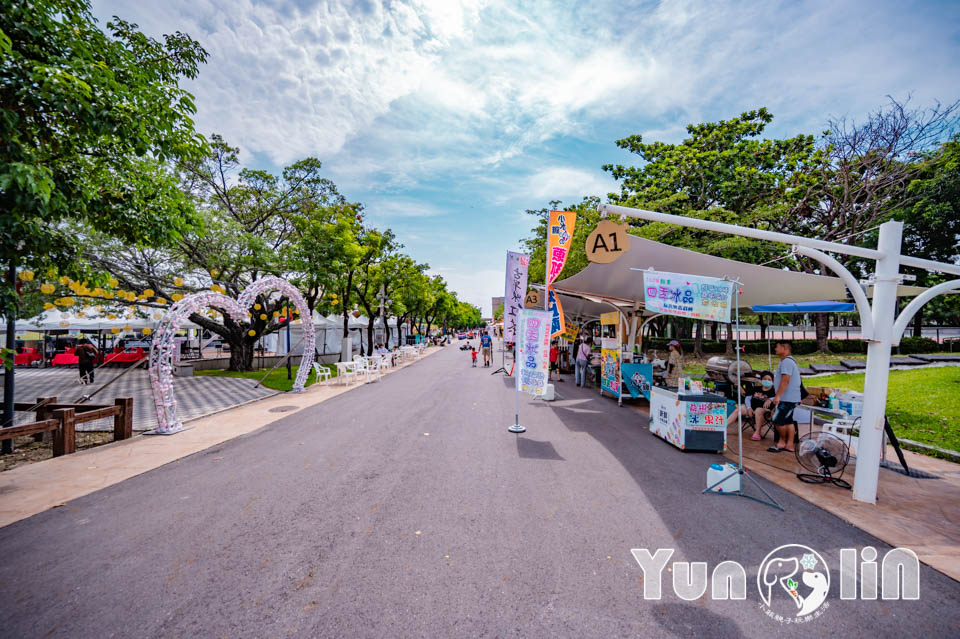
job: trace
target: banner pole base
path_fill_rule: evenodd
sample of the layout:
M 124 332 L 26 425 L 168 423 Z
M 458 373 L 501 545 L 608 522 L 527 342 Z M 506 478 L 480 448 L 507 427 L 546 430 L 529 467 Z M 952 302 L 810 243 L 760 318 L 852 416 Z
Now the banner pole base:
M 513 424 L 508 427 L 508 431 L 513 433 L 517 433 L 517 434 L 526 432 L 526 428 L 524 426 L 517 424 Z

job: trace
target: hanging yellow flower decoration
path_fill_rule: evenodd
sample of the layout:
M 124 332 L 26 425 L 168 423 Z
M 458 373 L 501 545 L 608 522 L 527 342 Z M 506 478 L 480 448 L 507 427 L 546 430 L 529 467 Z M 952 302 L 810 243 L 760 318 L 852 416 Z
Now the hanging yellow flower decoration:
M 173 281 L 174 285 L 179 287 L 183 286 L 185 280 L 181 277 L 175 277 Z
M 258 303 L 254 305 L 254 309 L 257 310 L 261 310 L 261 304 Z
M 56 286 L 50 283 L 43 283 L 40 288 L 41 292 L 45 294 L 51 294 L 55 292 Z
M 145 335 L 149 335 L 152 333 L 152 329 L 150 328 L 146 328 L 142 329 L 142 334 Z
M 256 335 L 256 331 L 252 329 L 248 330 L 248 335 L 252 337 L 253 337 Z
M 174 302 L 181 300 L 183 297 L 183 295 L 179 293 L 176 293 L 171 296 Z
M 132 329 L 130 325 L 125 325 L 123 328 L 124 331 L 131 331 Z
M 155 291 L 152 289 L 148 288 L 143 291 L 142 295 L 146 297 L 152 297 L 155 295 Z
M 280 315 L 279 311 L 274 311 L 273 316 L 274 318 L 278 318 Z
M 44 310 L 50 310 L 55 308 L 55 305 L 51 303 L 48 302 L 43 305 Z
M 19 277 L 22 281 L 27 282 L 34 280 L 34 272 L 30 270 L 24 270 L 19 273 Z
M 62 297 L 55 300 L 54 303 L 59 306 L 72 306 L 74 302 L 73 298 L 69 297 Z
M 117 318 L 116 314 L 112 313 L 109 313 L 107 316 L 108 319 L 113 320 Z
M 162 306 L 162 305 L 166 305 L 167 301 L 165 298 L 159 297 L 160 298 L 156 298 L 155 303 Z
M 110 329 L 113 334 L 117 334 L 120 333 L 121 328 L 114 327 Z
M 260 319 L 264 321 L 268 319 L 268 317 L 266 314 L 262 313 L 259 315 Z

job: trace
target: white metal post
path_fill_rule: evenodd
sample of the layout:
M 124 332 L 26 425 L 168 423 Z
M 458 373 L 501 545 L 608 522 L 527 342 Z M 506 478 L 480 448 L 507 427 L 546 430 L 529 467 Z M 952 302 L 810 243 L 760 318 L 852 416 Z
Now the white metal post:
M 881 257 L 877 260 L 872 308 L 873 340 L 868 343 L 864 395 L 865 399 L 857 455 L 857 464 L 852 496 L 855 500 L 872 504 L 876 502 L 880 460 L 883 452 L 884 419 L 885 415 L 895 308 L 899 278 L 900 255 L 903 223 L 890 221 L 880 225 L 878 244 Z

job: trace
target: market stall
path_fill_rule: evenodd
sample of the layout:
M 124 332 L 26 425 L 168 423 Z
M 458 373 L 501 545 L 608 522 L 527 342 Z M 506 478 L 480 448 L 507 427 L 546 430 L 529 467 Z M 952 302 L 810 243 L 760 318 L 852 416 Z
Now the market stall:
M 723 396 L 704 392 L 700 387 L 683 384 L 683 388 L 677 389 L 655 386 L 651 388 L 650 409 L 650 430 L 654 434 L 684 451 L 705 451 L 723 453 L 726 449 L 727 417 L 727 401 Z

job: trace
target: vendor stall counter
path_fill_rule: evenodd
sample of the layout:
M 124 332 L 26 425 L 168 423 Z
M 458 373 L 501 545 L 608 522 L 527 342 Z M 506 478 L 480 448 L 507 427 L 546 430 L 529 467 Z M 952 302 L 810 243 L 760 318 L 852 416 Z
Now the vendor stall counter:
M 721 453 L 726 450 L 727 410 L 726 399 L 720 395 L 697 393 L 677 392 L 673 389 L 655 386 L 651 389 L 650 412 L 650 428 L 651 432 L 684 451 L 707 451 Z

